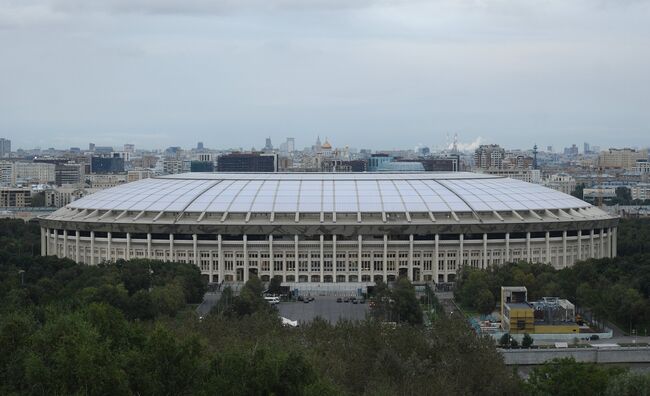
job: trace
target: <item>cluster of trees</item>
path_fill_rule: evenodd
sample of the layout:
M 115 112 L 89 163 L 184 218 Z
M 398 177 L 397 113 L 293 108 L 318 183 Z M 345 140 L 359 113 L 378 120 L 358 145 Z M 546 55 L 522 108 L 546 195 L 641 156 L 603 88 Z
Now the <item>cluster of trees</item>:
M 572 267 L 559 270 L 545 264 L 512 263 L 483 270 L 464 268 L 458 277 L 454 296 L 461 305 L 487 315 L 492 312 L 500 295 L 500 286 L 527 286 L 529 299 L 534 300 L 546 296 L 555 296 L 566 298 L 591 311 L 598 318 L 612 321 L 624 329 L 636 328 L 639 334 L 650 328 L 650 219 L 622 219 L 618 228 L 618 258 L 591 259 L 578 263 Z
M 211 311 L 211 314 L 223 315 L 230 318 L 237 317 L 239 318 L 257 313 L 263 313 L 270 314 L 274 312 L 274 308 L 263 298 L 262 294 L 264 290 L 263 284 L 257 276 L 251 276 L 241 290 L 239 295 L 235 296 L 231 288 L 227 286 L 223 291 L 221 297 L 218 302 Z
M 617 254 L 621 256 L 628 256 L 636 254 L 650 254 L 650 218 L 642 218 L 638 219 L 622 219 L 619 223 L 617 234 Z
M 373 317 L 381 321 L 387 322 L 406 323 L 413 325 L 419 325 L 423 323 L 423 313 L 415 294 L 415 289 L 407 277 L 400 277 L 391 289 L 387 284 L 381 281 L 377 282 L 373 290 L 371 299 L 373 307 L 372 311 Z
M 650 374 L 643 374 L 630 372 L 619 367 L 612 367 L 588 363 L 578 363 L 572 357 L 552 360 L 532 370 L 524 387 L 525 392 L 534 396 L 575 396 L 579 395 L 608 396 L 637 396 L 650 394 Z
M 460 304 L 484 314 L 494 311 L 496 299 L 500 296 L 500 286 L 526 286 L 529 300 L 535 300 L 545 296 L 554 296 L 568 299 L 580 306 L 591 310 L 595 317 L 612 321 L 625 329 L 636 328 L 639 333 L 650 327 L 650 254 L 600 259 L 593 259 L 578 263 L 572 267 L 558 270 L 549 265 L 518 262 L 482 270 L 464 268 L 458 278 L 455 291 L 455 297 Z

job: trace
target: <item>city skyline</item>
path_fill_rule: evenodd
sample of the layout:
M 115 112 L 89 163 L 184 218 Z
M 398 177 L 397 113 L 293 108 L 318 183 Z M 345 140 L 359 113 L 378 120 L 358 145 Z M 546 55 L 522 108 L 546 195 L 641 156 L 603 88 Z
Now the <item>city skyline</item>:
M 268 135 L 275 140 L 291 135 L 301 142 L 317 135 L 355 147 L 384 148 L 444 143 L 446 134 L 458 133 L 468 143 L 481 136 L 484 143 L 507 143 L 513 146 L 565 147 L 575 142 L 592 141 L 605 146 L 648 146 L 650 92 L 647 71 L 650 65 L 648 45 L 650 8 L 647 1 L 551 1 L 529 5 L 507 0 L 494 3 L 473 2 L 365 1 L 352 4 L 334 0 L 324 0 L 308 4 L 289 0 L 232 2 L 113 0 L 91 5 L 77 0 L 33 0 L 17 2 L 0 1 L 0 43 L 5 50 L 0 70 L 0 134 L 12 140 L 15 147 L 55 147 L 78 146 L 90 139 L 109 146 L 128 141 L 142 147 L 155 140 L 160 146 L 177 145 L 180 138 L 221 147 L 258 147 Z

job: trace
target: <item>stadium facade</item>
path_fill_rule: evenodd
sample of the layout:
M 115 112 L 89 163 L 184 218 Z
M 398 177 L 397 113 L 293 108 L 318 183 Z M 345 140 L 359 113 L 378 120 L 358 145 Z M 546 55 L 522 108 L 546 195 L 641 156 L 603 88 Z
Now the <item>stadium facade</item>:
M 252 273 L 266 280 L 279 275 L 284 282 L 357 282 L 390 281 L 404 274 L 414 281 L 452 282 L 461 266 L 481 268 L 519 260 L 548 263 L 557 268 L 567 267 L 582 259 L 615 256 L 617 218 L 579 199 L 541 186 L 507 178 L 471 173 L 423 173 L 193 173 L 151 178 L 108 189 L 80 199 L 41 219 L 43 254 L 69 258 L 77 262 L 93 265 L 123 259 L 142 258 L 195 263 L 211 281 L 246 281 Z

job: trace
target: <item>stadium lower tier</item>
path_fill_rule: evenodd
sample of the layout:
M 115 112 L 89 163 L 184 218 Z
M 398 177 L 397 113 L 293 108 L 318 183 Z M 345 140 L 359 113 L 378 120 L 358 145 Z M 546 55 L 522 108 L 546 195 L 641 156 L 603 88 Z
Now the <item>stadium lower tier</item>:
M 570 266 L 581 260 L 616 256 L 617 234 L 616 226 L 575 230 L 505 233 L 402 235 L 361 235 L 350 237 L 331 235 L 320 235 L 303 238 L 299 235 L 242 235 L 106 232 L 41 228 L 41 254 L 66 258 L 90 265 L 120 260 L 145 259 L 191 263 L 197 265 L 209 282 L 247 281 L 251 275 L 258 275 L 264 282 L 277 275 L 285 282 L 311 282 L 316 283 L 393 281 L 400 276 L 408 276 L 412 282 L 453 282 L 459 269 L 465 266 L 480 268 L 517 261 L 549 264 L 558 269 Z

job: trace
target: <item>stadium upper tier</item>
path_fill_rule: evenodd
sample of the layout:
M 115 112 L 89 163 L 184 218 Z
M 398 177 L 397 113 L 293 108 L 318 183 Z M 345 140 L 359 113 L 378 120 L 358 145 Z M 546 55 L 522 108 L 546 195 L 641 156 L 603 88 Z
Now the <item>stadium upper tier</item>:
M 577 212 L 595 209 L 589 204 L 572 196 L 538 185 L 502 177 L 461 172 L 457 173 L 263 173 L 197 173 L 173 175 L 146 179 L 108 189 L 70 203 L 65 209 L 76 212 L 109 211 L 114 214 L 141 213 L 211 214 L 260 213 L 355 213 L 359 214 L 428 213 L 432 219 L 439 214 L 454 215 L 465 213 L 485 213 L 547 211 L 547 210 L 573 212 L 579 218 Z

